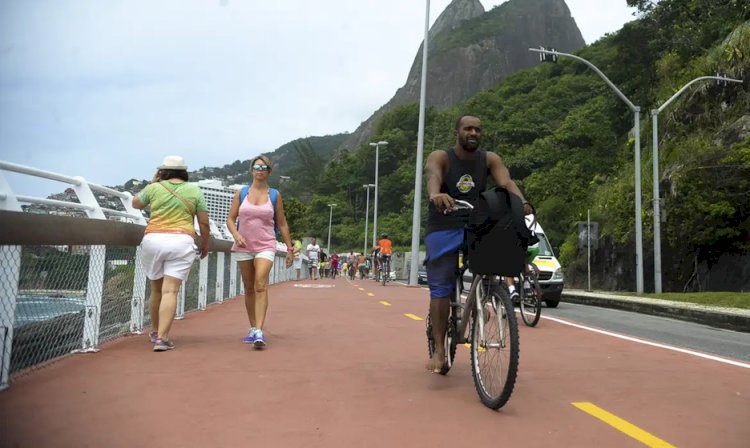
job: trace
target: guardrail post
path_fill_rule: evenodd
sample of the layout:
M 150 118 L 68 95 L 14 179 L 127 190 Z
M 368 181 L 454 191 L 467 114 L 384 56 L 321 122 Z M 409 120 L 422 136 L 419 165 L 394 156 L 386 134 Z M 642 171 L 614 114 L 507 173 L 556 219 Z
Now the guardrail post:
M 17 201 L 16 197 L 2 173 L 0 170 L 0 210 L 18 211 L 22 211 L 21 204 Z
M 230 297 L 234 297 L 238 295 L 237 272 L 237 263 L 234 252 L 230 252 L 230 269 L 229 267 L 230 272 Z
M 207 294 L 208 266 L 208 261 L 209 255 L 204 258 L 200 259 L 199 266 L 199 277 L 198 300 L 198 310 L 205 310 L 207 305 Z
M 185 304 L 187 283 L 187 280 L 182 282 L 177 298 L 177 306 L 175 318 L 176 320 L 180 320 L 184 319 L 185 311 Z
M 100 245 L 92 245 L 89 252 L 89 272 L 86 295 L 85 315 L 82 342 L 82 348 L 73 352 L 97 352 L 99 335 L 102 296 L 106 258 L 106 246 Z M 89 207 L 86 211 L 88 217 L 94 219 L 107 219 L 103 211 L 86 180 L 82 177 L 76 176 L 77 183 L 72 186 L 80 203 Z
M 145 295 L 147 279 L 143 271 L 141 262 L 142 252 L 141 245 L 136 248 L 134 263 L 134 277 L 133 292 L 131 304 L 130 332 L 138 334 L 142 334 L 144 325 L 145 303 Z
M 0 246 L 0 260 L 4 264 L 3 275 L 3 279 L 0 283 L 0 390 L 7 388 L 10 369 L 11 355 L 15 317 L 16 305 L 19 283 L 21 256 L 21 246 L 16 245 L 12 246 Z
M 217 257 L 216 290 L 215 297 L 217 303 L 222 303 L 224 299 L 224 283 L 225 261 L 225 254 L 222 252 L 218 252 Z
M 106 258 L 106 246 L 102 245 L 91 245 L 89 252 L 89 269 L 86 293 L 85 313 L 83 327 L 82 348 L 73 352 L 79 352 L 90 353 L 99 351 L 98 346 L 102 297 L 104 281 L 104 277 Z

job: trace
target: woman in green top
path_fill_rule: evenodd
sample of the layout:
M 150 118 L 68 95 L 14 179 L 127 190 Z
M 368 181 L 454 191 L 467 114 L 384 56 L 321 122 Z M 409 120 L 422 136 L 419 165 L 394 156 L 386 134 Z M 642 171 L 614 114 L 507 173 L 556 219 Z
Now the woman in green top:
M 187 167 L 183 158 L 178 156 L 167 156 L 159 167 L 151 183 L 133 198 L 132 203 L 133 207 L 141 209 L 151 206 L 151 215 L 141 245 L 141 257 L 144 270 L 151 283 L 150 304 L 150 313 L 153 330 L 149 333 L 155 351 L 165 351 L 174 348 L 174 344 L 169 338 L 169 334 L 176 310 L 177 294 L 182 283 L 187 277 L 196 255 L 194 219 L 197 215 L 201 237 L 200 258 L 207 257 L 210 234 L 207 206 L 201 190 L 197 185 L 188 183 Z

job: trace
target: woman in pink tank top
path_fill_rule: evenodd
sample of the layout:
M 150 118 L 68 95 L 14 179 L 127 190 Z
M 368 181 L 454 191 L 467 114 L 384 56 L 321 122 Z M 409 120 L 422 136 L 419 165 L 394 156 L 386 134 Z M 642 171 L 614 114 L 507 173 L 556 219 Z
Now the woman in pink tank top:
M 281 194 L 277 192 L 275 212 L 270 195 L 270 189 L 267 180 L 272 168 L 270 160 L 264 156 L 257 156 L 251 163 L 251 170 L 253 181 L 244 200 L 240 204 L 241 190 L 238 190 L 234 196 L 228 217 L 227 225 L 234 238 L 235 243 L 232 248 L 239 265 L 245 292 L 245 304 L 250 326 L 248 333 L 242 341 L 258 348 L 265 347 L 266 339 L 263 331 L 268 305 L 268 294 L 267 290 L 269 275 L 276 255 L 276 244 L 274 214 L 276 218 L 276 224 L 288 249 L 286 255 L 286 268 L 291 267 L 294 257 L 289 229 L 285 216 Z

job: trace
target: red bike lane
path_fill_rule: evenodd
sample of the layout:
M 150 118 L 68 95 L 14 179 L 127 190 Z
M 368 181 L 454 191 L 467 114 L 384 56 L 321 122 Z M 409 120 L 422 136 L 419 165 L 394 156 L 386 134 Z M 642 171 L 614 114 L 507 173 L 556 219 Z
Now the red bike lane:
M 99 354 L 74 355 L 18 379 L 0 395 L 0 446 L 64 447 L 131 446 L 147 443 L 162 446 L 313 446 L 446 446 L 451 444 L 541 446 L 644 446 L 632 436 L 644 437 L 627 426 L 618 429 L 572 404 L 585 403 L 619 418 L 674 446 L 746 446 L 750 436 L 750 369 L 622 340 L 543 319 L 537 328 L 521 327 L 521 358 L 518 382 L 509 403 L 497 413 L 482 406 L 474 389 L 467 348 L 459 347 L 455 366 L 446 377 L 424 371 L 427 354 L 423 318 L 429 305 L 426 289 L 341 279 L 294 282 L 271 287 L 267 328 L 268 348 L 260 352 L 240 343 L 247 326 L 243 302 L 237 299 L 190 314 L 173 328 L 177 350 L 154 354 L 144 335 L 127 337 L 103 345 Z

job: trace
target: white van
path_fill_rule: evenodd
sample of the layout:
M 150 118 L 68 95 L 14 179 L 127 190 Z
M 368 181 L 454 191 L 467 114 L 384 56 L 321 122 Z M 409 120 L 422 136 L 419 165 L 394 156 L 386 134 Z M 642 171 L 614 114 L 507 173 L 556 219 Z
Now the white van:
M 533 230 L 539 238 L 538 248 L 539 252 L 532 262 L 539 270 L 539 281 L 544 301 L 548 307 L 554 308 L 558 306 L 563 288 L 564 284 L 564 279 L 561 265 L 556 257 L 548 240 L 540 224 L 536 222 Z M 532 222 L 532 216 L 526 216 L 526 224 L 530 229 Z

